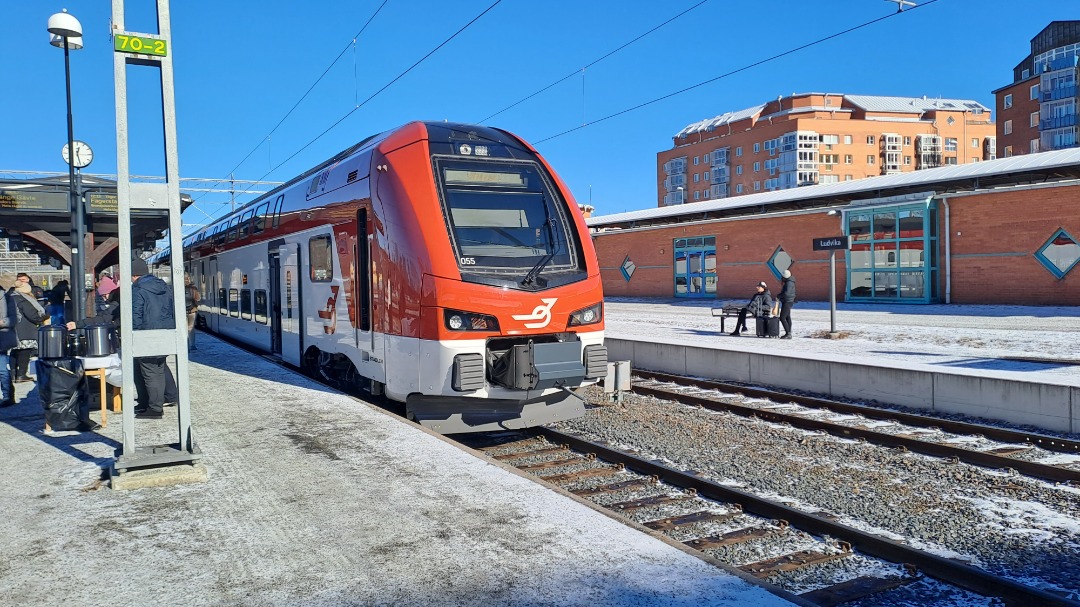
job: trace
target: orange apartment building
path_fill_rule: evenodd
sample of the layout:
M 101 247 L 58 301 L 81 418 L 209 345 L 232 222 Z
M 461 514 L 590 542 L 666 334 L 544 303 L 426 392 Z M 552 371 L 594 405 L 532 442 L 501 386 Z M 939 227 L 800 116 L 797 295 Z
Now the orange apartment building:
M 973 100 L 808 93 L 782 97 L 768 103 L 691 124 L 674 136 L 674 147 L 657 154 L 657 206 L 665 206 L 787 189 L 801 186 L 833 183 L 992 159 L 996 157 L 995 127 L 990 109 Z
M 1004 157 L 1074 147 L 1080 144 L 1080 90 L 1077 83 L 1080 78 L 1080 21 L 1054 21 L 1031 40 L 1030 54 L 1013 69 L 1013 82 L 995 91 L 998 155 Z

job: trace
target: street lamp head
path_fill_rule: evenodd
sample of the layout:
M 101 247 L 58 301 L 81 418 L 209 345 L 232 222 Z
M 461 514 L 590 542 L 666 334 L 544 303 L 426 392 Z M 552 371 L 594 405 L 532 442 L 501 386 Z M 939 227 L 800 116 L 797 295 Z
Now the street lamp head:
M 81 37 L 83 33 L 81 23 L 72 15 L 63 8 L 63 12 L 52 14 L 48 20 L 48 28 L 49 33 L 59 36 L 68 38 Z
M 79 50 L 83 48 L 83 36 L 67 37 L 69 50 Z M 54 34 L 50 34 L 50 44 L 59 48 L 63 48 L 65 38 L 66 37 Z

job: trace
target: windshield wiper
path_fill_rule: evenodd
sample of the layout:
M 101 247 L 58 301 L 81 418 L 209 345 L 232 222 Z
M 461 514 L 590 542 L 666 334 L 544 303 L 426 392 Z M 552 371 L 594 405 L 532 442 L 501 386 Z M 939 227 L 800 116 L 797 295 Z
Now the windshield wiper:
M 551 252 L 542 257 L 525 276 L 520 283 L 523 286 L 528 286 L 534 283 L 539 274 L 554 257 L 558 251 L 558 244 L 555 238 L 554 231 L 552 227 L 553 221 L 550 215 L 545 198 L 543 200 L 545 215 L 545 226 L 551 248 Z

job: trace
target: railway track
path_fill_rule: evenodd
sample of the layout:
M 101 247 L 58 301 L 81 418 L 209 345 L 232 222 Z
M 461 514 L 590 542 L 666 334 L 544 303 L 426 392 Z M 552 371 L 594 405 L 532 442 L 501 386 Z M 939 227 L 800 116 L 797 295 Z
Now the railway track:
M 682 377 L 658 372 L 636 371 L 633 392 L 681 403 L 826 433 L 845 438 L 865 440 L 870 443 L 963 462 L 992 469 L 1011 469 L 1023 474 L 1044 480 L 1080 485 L 1080 468 L 1044 463 L 1015 456 L 1029 455 L 1038 449 L 1080 456 L 1080 442 L 1056 437 L 869 407 L 820 398 L 720 382 Z M 1002 443 L 984 450 L 971 449 L 950 442 L 967 439 L 988 439 Z M 739 403 L 715 394 L 715 392 L 744 395 L 752 398 L 767 399 L 768 403 Z M 802 411 L 785 411 L 789 402 L 814 411 L 840 414 L 841 419 L 825 418 Z M 690 394 L 689 389 L 711 394 Z M 959 436 L 944 436 L 943 432 Z
M 833 563 L 838 580 L 798 594 L 808 604 L 828 607 L 877 595 L 911 583 L 925 576 L 984 596 L 999 597 L 1011 605 L 1080 606 L 1080 602 L 999 576 L 981 569 L 836 522 L 828 513 L 813 513 L 748 493 L 610 446 L 547 428 L 538 428 L 497 437 L 461 439 L 467 444 L 485 440 L 495 443 L 476 446 L 487 455 L 601 505 L 617 515 L 664 534 L 749 575 L 784 587 L 783 578 L 793 578 L 813 567 Z M 865 562 L 853 570 L 873 570 L 873 575 L 851 575 L 852 570 L 835 564 L 860 559 Z M 866 566 L 866 559 L 880 559 L 879 564 Z M 755 550 L 740 549 L 753 545 Z

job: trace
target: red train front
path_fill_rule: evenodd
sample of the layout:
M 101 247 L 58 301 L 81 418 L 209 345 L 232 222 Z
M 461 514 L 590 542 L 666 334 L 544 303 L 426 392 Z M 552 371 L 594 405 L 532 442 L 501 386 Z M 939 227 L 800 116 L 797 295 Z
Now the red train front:
M 588 230 L 567 189 L 535 150 L 511 134 L 487 127 L 440 123 L 411 123 L 358 144 L 186 240 L 189 268 L 205 294 L 201 315 L 211 329 L 255 345 L 331 380 L 372 389 L 404 403 L 410 417 L 445 433 L 531 426 L 582 415 L 583 403 L 570 390 L 594 382 L 606 372 L 601 280 Z

